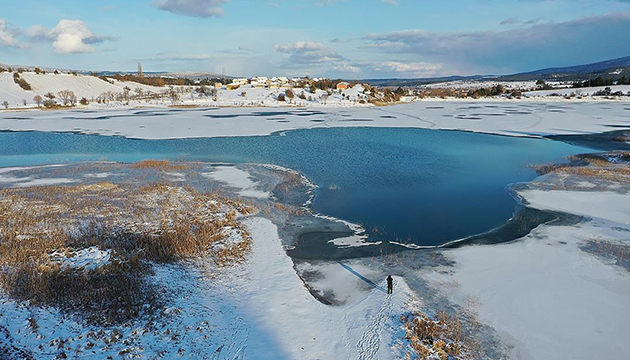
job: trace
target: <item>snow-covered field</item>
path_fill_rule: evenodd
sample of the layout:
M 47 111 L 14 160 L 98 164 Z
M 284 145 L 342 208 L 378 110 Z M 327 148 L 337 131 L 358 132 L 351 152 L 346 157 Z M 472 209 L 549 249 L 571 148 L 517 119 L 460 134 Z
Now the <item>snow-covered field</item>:
M 241 107 L 231 108 L 206 108 L 184 109 L 158 108 L 146 109 L 142 108 L 110 109 L 96 112 L 68 111 L 44 111 L 0 112 L 0 130 L 77 132 L 93 134 L 114 135 L 148 139 L 243 136 L 266 135 L 286 130 L 328 127 L 400 127 L 461 130 L 515 136 L 536 136 L 556 134 L 574 134 L 609 132 L 615 127 L 630 127 L 630 103 L 619 101 L 597 102 L 533 102 L 493 101 L 424 101 L 384 107 L 332 107 L 286 108 L 278 109 Z

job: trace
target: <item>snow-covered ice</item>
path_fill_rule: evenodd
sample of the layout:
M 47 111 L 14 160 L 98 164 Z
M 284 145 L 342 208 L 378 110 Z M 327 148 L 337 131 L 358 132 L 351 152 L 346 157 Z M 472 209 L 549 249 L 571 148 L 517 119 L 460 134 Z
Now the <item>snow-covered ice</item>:
M 202 175 L 207 177 L 224 183 L 231 187 L 240 189 L 237 194 L 243 197 L 248 197 L 266 199 L 271 195 L 268 192 L 262 191 L 256 189 L 256 183 L 252 179 L 249 173 L 234 166 L 214 166 L 211 172 L 202 173 Z
M 99 110 L 99 114 L 62 111 L 23 111 L 17 116 L 11 112 L 0 112 L 0 130 L 78 132 L 89 134 L 118 135 L 132 138 L 153 139 L 268 135 L 288 130 L 328 127 L 373 127 L 416 128 L 461 130 L 515 136 L 538 136 L 556 134 L 570 134 L 599 133 L 630 126 L 630 103 L 621 101 L 595 102 L 514 101 L 504 100 L 464 101 L 441 101 L 431 100 L 381 107 L 345 108 L 341 107 L 285 108 L 279 111 L 262 108 L 240 107 L 204 109 L 180 109 L 176 111 L 166 108 L 143 109 L 123 108 Z

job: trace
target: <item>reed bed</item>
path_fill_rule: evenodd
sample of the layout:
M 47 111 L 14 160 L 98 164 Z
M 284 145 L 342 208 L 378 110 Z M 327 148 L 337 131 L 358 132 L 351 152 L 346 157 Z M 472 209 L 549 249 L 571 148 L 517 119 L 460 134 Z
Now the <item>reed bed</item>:
M 172 185 L 168 183 L 153 183 L 142 186 L 104 182 L 90 185 L 54 186 L 0 190 L 0 286 L 11 298 L 39 305 L 54 306 L 71 312 L 77 310 L 93 322 L 111 323 L 123 321 L 137 315 L 144 309 L 160 306 L 155 290 L 148 286 L 145 275 L 151 273 L 151 263 L 168 263 L 201 257 L 212 259 L 219 266 L 226 266 L 243 260 L 251 244 L 251 237 L 237 218 L 239 214 L 247 214 L 253 211 L 251 207 L 222 197 L 216 193 L 202 194 L 191 188 Z M 70 258 L 78 250 L 96 246 L 112 253 L 111 261 L 96 268 L 80 268 L 64 267 L 50 256 L 53 252 L 65 254 Z M 174 170 L 182 166 L 159 161 L 146 161 L 134 165 L 143 168 Z
M 610 159 L 625 159 L 630 157 L 630 153 L 626 152 L 614 152 L 607 155 L 610 156 L 590 155 L 579 155 L 569 157 L 570 163 L 566 164 L 545 164 L 535 166 L 536 171 L 541 175 L 552 173 L 589 177 L 623 183 L 630 183 L 630 162 L 624 161 L 613 161 Z

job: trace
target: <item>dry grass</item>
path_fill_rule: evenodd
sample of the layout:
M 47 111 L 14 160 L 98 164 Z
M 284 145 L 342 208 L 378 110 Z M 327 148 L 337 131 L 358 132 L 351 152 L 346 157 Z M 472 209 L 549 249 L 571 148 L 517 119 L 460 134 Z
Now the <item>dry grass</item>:
M 616 243 L 600 239 L 590 239 L 580 248 L 583 250 L 591 253 L 603 258 L 613 260 L 615 264 L 630 270 L 630 246 Z
M 536 171 L 541 175 L 551 173 L 573 175 L 577 175 L 585 177 L 590 177 L 624 183 L 630 183 L 630 164 L 622 162 L 610 162 L 607 158 L 600 156 L 578 155 L 580 156 L 573 156 L 569 158 L 572 162 L 568 164 L 546 164 L 535 166 Z M 620 157 L 628 157 L 630 154 L 626 152 L 615 152 L 614 154 Z
M 465 337 L 460 319 L 449 315 L 445 312 L 441 312 L 437 314 L 436 319 L 431 319 L 427 315 L 420 313 L 411 313 L 401 317 L 406 333 L 406 338 L 414 352 L 422 359 L 468 359 L 474 357 L 479 347 L 473 340 Z
M 175 171 L 179 170 L 180 171 L 188 169 L 188 165 L 184 164 L 172 164 L 167 160 L 143 160 L 130 165 L 131 168 L 136 169 L 152 169 L 164 171 Z
M 252 240 L 237 218 L 238 213 L 246 214 L 252 211 L 250 207 L 221 197 L 217 194 L 202 194 L 191 188 L 174 186 L 164 183 L 155 183 L 139 187 L 129 184 L 100 183 L 89 185 L 36 187 L 32 188 L 0 190 L 0 286 L 13 298 L 68 309 L 82 310 L 91 318 L 108 322 L 121 321 L 138 314 L 143 304 L 155 300 L 152 290 L 147 288 L 143 275 L 150 271 L 150 262 L 165 263 L 203 256 L 212 258 L 221 267 L 244 259 Z M 111 250 L 114 260 L 104 266 L 93 270 L 62 268 L 49 255 L 54 251 L 70 253 L 74 250 L 92 247 Z M 168 162 L 146 161 L 135 165 L 143 168 L 174 169 Z

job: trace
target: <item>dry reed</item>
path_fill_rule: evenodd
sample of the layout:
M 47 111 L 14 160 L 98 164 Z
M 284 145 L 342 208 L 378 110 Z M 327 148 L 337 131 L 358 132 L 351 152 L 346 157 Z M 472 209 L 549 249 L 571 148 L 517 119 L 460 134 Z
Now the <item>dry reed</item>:
M 237 214 L 247 214 L 253 210 L 249 207 L 215 194 L 202 194 L 191 188 L 155 183 L 139 187 L 129 184 L 105 183 L 91 185 L 55 186 L 0 190 L 0 285 L 8 295 L 18 300 L 79 310 L 91 320 L 109 322 L 123 321 L 138 314 L 144 303 L 157 303 L 154 292 L 147 285 L 144 277 L 150 270 L 150 262 L 164 263 L 203 256 L 212 258 L 218 265 L 226 265 L 243 260 L 250 246 L 251 239 L 245 228 L 237 219 Z M 95 269 L 64 268 L 50 258 L 53 251 L 70 254 L 75 250 L 94 246 L 112 252 L 112 261 Z M 168 162 L 154 162 L 146 161 L 135 165 L 141 168 L 174 169 Z

